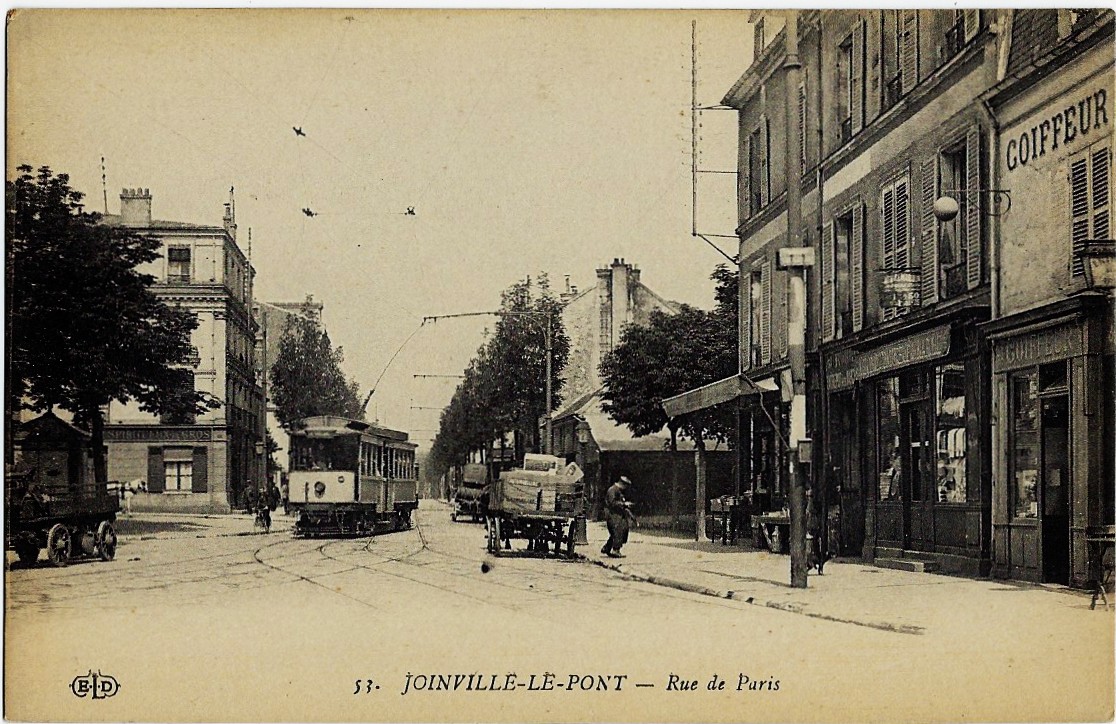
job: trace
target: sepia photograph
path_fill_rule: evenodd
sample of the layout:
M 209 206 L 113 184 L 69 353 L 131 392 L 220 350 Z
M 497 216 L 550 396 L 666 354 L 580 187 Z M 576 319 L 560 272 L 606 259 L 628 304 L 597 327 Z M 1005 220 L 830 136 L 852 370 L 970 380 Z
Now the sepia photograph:
M 3 718 L 14 722 L 1105 722 L 1115 718 L 1116 238 L 1111 217 L 1116 113 L 1116 13 L 1110 8 L 989 9 L 968 4 L 921 9 L 18 8 L 6 13 L 6 117 Z

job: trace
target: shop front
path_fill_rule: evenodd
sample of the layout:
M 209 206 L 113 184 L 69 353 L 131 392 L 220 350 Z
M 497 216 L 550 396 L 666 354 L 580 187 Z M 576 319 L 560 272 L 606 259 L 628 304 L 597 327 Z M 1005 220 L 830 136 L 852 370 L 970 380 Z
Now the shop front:
M 959 319 L 873 346 L 835 354 L 827 362 L 828 425 L 827 438 L 830 484 L 838 486 L 842 509 L 842 547 L 852 550 L 861 542 L 865 557 L 877 559 L 913 558 L 930 564 L 925 568 L 963 575 L 986 575 L 990 566 L 990 481 L 988 473 L 988 355 L 973 319 Z M 863 535 L 852 529 L 862 521 Z
M 1088 537 L 1113 523 L 1113 360 L 1111 334 L 1111 310 L 1102 295 L 1081 295 L 1034 311 L 1001 319 L 987 326 L 993 342 L 993 368 L 998 406 L 1003 422 L 997 478 L 993 525 L 995 540 L 994 575 L 1018 579 L 1083 587 L 1090 578 Z

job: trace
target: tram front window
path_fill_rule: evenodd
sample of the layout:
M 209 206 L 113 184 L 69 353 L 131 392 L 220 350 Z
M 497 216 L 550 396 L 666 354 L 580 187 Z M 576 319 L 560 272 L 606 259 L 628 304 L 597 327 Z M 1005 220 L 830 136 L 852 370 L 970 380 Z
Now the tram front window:
M 345 470 L 353 470 L 356 464 L 356 441 L 345 438 L 329 438 L 327 439 L 297 439 L 291 441 L 292 451 L 291 468 L 295 471 Z

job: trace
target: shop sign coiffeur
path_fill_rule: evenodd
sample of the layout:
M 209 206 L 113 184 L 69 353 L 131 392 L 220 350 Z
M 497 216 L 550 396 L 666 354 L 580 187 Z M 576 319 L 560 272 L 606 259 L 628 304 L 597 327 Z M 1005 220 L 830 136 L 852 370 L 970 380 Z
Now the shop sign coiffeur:
M 1076 104 L 1071 104 L 1029 129 L 1021 132 L 1019 136 L 1008 140 L 1006 148 L 1006 163 L 1009 171 L 1045 155 L 1048 149 L 1053 151 L 1062 146 L 1068 146 L 1109 122 L 1106 90 L 1102 88 L 1081 98 Z

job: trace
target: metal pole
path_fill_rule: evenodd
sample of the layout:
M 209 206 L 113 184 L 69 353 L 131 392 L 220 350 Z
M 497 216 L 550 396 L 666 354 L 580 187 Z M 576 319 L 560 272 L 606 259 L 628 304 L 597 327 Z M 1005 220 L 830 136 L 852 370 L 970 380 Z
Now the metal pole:
M 692 235 L 696 236 L 697 196 L 697 178 L 698 174 L 697 147 L 697 78 L 696 65 L 697 61 L 696 40 L 696 20 L 691 20 L 691 27 L 692 34 L 691 83 L 692 104 L 691 109 L 692 153 L 691 157 L 692 171 Z
M 806 523 L 805 485 L 800 472 L 798 443 L 805 435 L 805 283 L 803 267 L 797 266 L 788 269 L 789 280 L 788 319 L 788 352 L 793 392 L 790 420 L 789 451 L 788 457 L 790 492 L 790 575 L 792 587 L 803 588 L 807 586 Z M 786 27 L 785 90 L 786 128 L 785 163 L 787 182 L 787 247 L 801 247 L 801 181 L 799 153 L 802 130 L 799 125 L 798 96 L 801 68 L 798 52 L 798 21 L 797 10 L 787 10 Z
M 546 358 L 546 400 L 544 453 L 551 454 L 553 449 L 552 432 L 552 343 L 551 316 L 548 311 L 546 318 L 545 350 Z

